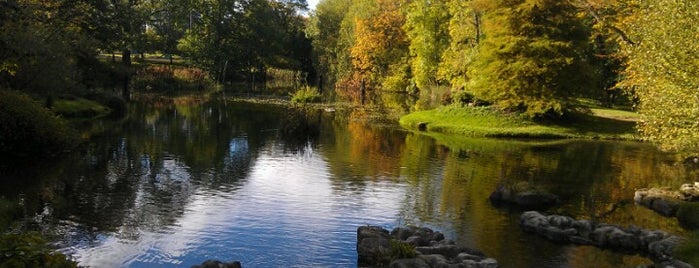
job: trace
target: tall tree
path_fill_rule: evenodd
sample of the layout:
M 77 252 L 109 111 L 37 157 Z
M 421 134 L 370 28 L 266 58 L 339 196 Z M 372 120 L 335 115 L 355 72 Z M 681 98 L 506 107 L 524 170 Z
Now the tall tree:
M 482 36 L 482 10 L 471 0 L 466 1 L 462 0 L 449 0 L 446 4 L 450 14 L 448 24 L 449 43 L 442 55 L 437 75 L 440 79 L 448 81 L 456 95 L 463 94 L 465 88 L 468 81 L 467 71 L 474 61 L 478 45 Z
M 340 75 L 340 57 L 347 51 L 341 44 L 341 34 L 340 30 L 343 22 L 352 2 L 351 0 L 323 0 L 318 3 L 315 9 L 311 14 L 308 25 L 306 29 L 307 36 L 312 40 L 314 55 L 314 60 L 321 75 L 323 75 L 330 84 L 334 84 L 338 79 Z
M 621 86 L 634 89 L 640 101 L 639 110 L 643 117 L 639 125 L 640 131 L 646 139 L 659 144 L 667 149 L 695 155 L 699 152 L 699 70 L 699 42 L 699 31 L 697 27 L 699 23 L 699 4 L 695 1 L 665 0 L 632 0 L 621 4 L 626 4 L 625 15 L 620 23 L 629 43 L 625 41 L 624 51 L 628 57 L 627 68 Z
M 369 13 L 362 17 L 358 16 L 354 18 L 355 23 L 354 32 L 355 40 L 350 50 L 351 58 L 355 73 L 371 87 L 381 86 L 385 81 L 395 79 L 402 81 L 409 79 L 410 73 L 406 68 L 408 64 L 408 49 L 409 43 L 403 27 L 405 21 L 405 17 L 401 8 L 401 1 L 385 0 L 378 0 L 366 7 Z M 401 90 L 400 86 L 394 89 Z
M 425 89 L 430 86 L 440 84 L 437 74 L 439 64 L 442 59 L 442 55 L 450 43 L 449 22 L 451 18 L 448 5 L 450 1 L 444 0 L 416 0 L 409 4 L 404 27 L 410 42 L 410 65 L 415 82 L 418 88 Z
M 469 72 L 471 79 L 468 87 L 477 97 L 494 103 L 504 109 L 521 111 L 530 117 L 551 116 L 559 116 L 575 106 L 572 97 L 589 87 L 593 77 L 589 65 L 585 60 L 584 53 L 588 49 L 589 32 L 578 16 L 578 11 L 569 1 L 547 0 L 499 0 L 491 3 L 487 8 L 483 26 L 486 37 L 480 46 L 474 69 Z

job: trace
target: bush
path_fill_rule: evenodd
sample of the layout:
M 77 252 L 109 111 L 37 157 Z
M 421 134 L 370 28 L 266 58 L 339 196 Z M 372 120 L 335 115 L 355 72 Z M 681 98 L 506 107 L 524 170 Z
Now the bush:
M 183 90 L 204 90 L 213 87 L 214 83 L 209 77 L 208 73 L 198 68 L 188 68 L 169 66 L 158 66 L 154 65 L 145 67 L 137 71 L 134 81 L 134 88 L 141 90 L 168 91 L 174 90 L 176 91 Z
M 55 252 L 47 246 L 47 244 L 38 233 L 32 233 L 22 234 L 8 234 L 0 236 L 0 267 L 54 267 L 58 268 L 67 267 L 77 267 L 77 263 L 68 259 L 65 255 Z
M 674 254 L 677 259 L 681 260 L 690 264 L 695 267 L 699 267 L 699 254 L 697 254 L 699 251 L 699 231 L 695 231 L 689 235 L 685 241 L 676 248 Z
M 681 226 L 687 229 L 694 230 L 699 230 L 699 203 L 695 202 L 690 202 L 686 203 L 683 203 L 678 209 L 676 217 L 677 217 L 679 222 Z
M 321 101 L 321 96 L 319 92 L 315 87 L 307 86 L 303 86 L 292 95 L 292 97 L 291 101 L 294 103 L 316 103 Z
M 75 130 L 69 127 L 65 121 L 58 117 L 25 94 L 0 89 L 0 155 L 10 159 L 19 156 L 33 156 L 51 154 L 55 154 L 71 148 L 78 144 L 79 141 L 78 134 Z

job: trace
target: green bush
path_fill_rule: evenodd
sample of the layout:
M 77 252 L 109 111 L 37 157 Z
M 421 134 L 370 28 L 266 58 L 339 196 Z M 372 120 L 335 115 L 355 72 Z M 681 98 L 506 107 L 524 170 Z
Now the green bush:
M 699 230 L 699 203 L 695 202 L 689 202 L 687 203 L 683 203 L 679 208 L 677 212 L 677 217 L 679 222 L 681 226 L 687 229 L 694 230 Z
M 65 121 L 58 117 L 25 94 L 0 89 L 0 156 L 7 158 L 45 155 L 55 154 L 71 148 L 78 144 L 79 140 L 78 133 L 73 129 L 69 127 Z
M 681 260 L 690 264 L 695 267 L 699 267 L 699 250 L 699 231 L 695 231 L 689 235 L 685 241 L 676 248 L 674 254 L 677 259 Z
M 308 86 L 303 86 L 292 95 L 292 97 L 291 101 L 294 103 L 317 103 L 321 101 L 321 95 L 318 90 L 314 87 Z
M 68 259 L 65 255 L 55 252 L 47 246 L 47 244 L 38 233 L 33 233 L 13 234 L 7 234 L 0 236 L 0 267 L 53 267 L 57 268 L 70 267 L 77 267 L 77 263 Z

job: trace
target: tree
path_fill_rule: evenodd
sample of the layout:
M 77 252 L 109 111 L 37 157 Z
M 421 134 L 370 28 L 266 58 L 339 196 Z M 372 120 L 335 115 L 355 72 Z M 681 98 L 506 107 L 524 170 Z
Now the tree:
M 498 0 L 487 5 L 483 27 L 485 38 L 480 46 L 474 66 L 468 73 L 470 77 L 469 90 L 477 97 L 494 103 L 503 109 L 523 111 L 529 117 L 559 116 L 575 107 L 572 97 L 589 87 L 593 77 L 589 64 L 585 61 L 584 53 L 588 49 L 589 31 L 577 16 L 577 9 L 567 1 L 549 0 Z
M 340 59 L 341 55 L 346 53 L 345 47 L 341 45 L 341 29 L 342 23 L 346 16 L 352 2 L 351 0 L 325 0 L 319 2 L 315 10 L 311 13 L 306 31 L 307 35 L 312 41 L 314 56 L 314 60 L 320 74 L 326 77 L 327 81 L 333 84 L 337 81 L 341 74 Z
M 446 4 L 450 14 L 448 25 L 449 44 L 443 53 L 438 67 L 437 76 L 441 79 L 449 82 L 453 92 L 457 94 L 463 94 L 469 80 L 467 72 L 475 58 L 477 51 L 478 45 L 482 37 L 482 12 L 477 5 L 473 1 L 453 0 L 449 0 Z
M 696 155 L 699 151 L 699 78 L 699 62 L 696 57 L 699 53 L 699 32 L 696 27 L 699 23 L 699 4 L 695 1 L 663 0 L 654 1 L 646 0 L 635 0 L 625 3 L 625 15 L 619 23 L 629 42 L 624 42 L 623 51 L 628 57 L 627 68 L 620 86 L 633 89 L 640 101 L 638 109 L 643 116 L 639 126 L 640 133 L 648 140 L 659 144 L 666 149 Z
M 44 1 L 18 0 L 16 1 L 6 1 L 0 4 L 0 36 L 0 85 L 14 89 L 52 94 L 56 92 L 72 90 L 79 86 L 82 76 L 80 62 L 95 55 L 95 47 L 89 31 L 94 8 L 90 2 L 53 0 Z
M 442 59 L 442 55 L 450 44 L 449 23 L 448 23 L 451 18 L 448 3 L 454 1 L 440 0 L 416 0 L 409 4 L 404 28 L 410 42 L 410 66 L 416 84 L 419 89 L 425 89 L 432 85 L 437 85 L 441 83 L 438 79 L 437 72 L 439 64 Z
M 401 8 L 401 1 L 383 0 L 377 0 L 376 2 L 360 1 L 354 8 L 362 9 L 367 13 L 362 14 L 358 13 L 352 19 L 354 23 L 353 31 L 354 41 L 350 49 L 350 53 L 353 70 L 353 78 L 362 80 L 367 87 L 374 88 L 383 85 L 384 89 L 405 90 L 406 85 L 383 83 L 394 81 L 409 81 L 410 77 L 408 66 L 408 50 L 409 42 L 403 28 L 405 18 Z

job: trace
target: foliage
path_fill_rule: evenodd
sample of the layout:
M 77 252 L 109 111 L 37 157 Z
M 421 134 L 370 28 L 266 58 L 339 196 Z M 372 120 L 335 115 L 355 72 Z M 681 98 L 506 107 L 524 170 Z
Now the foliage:
M 486 37 L 480 45 L 474 68 L 469 70 L 470 81 L 468 89 L 478 98 L 493 102 L 503 109 L 521 111 L 529 117 L 560 116 L 573 108 L 572 97 L 591 86 L 592 73 L 588 65 L 580 55 L 587 49 L 589 32 L 577 17 L 577 9 L 567 1 L 547 0 L 518 0 L 514 1 L 496 1 L 486 9 L 483 30 Z
M 696 253 L 699 252 L 699 231 L 695 231 L 690 233 L 684 242 L 677 247 L 674 252 L 675 257 L 681 260 L 690 264 L 695 267 L 699 267 L 699 255 Z
M 41 154 L 55 154 L 71 148 L 79 142 L 77 133 L 72 129 L 62 120 L 33 100 L 29 96 L 19 93 L 0 89 L 0 154 L 4 157 L 30 156 L 34 157 Z
M 390 254 L 393 259 L 398 259 L 413 258 L 417 255 L 415 251 L 415 247 L 412 245 L 401 241 L 396 239 L 389 240 L 391 245 Z
M 448 81 L 453 89 L 456 93 L 461 92 L 466 88 L 468 79 L 467 72 L 473 61 L 477 52 L 477 47 L 482 37 L 481 33 L 482 21 L 482 11 L 477 8 L 473 1 L 451 0 L 446 3 L 450 14 L 450 18 L 448 22 L 448 31 L 450 39 L 448 46 L 443 53 L 441 61 L 439 64 L 437 74 L 440 79 Z
M 68 4 L 58 0 L 37 1 L 25 0 L 5 1 L 0 5 L 0 11 L 3 15 L 0 20 L 0 85 L 20 90 L 49 93 L 59 91 L 66 91 L 76 87 L 81 79 L 83 59 L 95 56 L 91 41 L 86 30 L 91 12 L 91 7 L 89 3 L 78 1 Z
M 77 263 L 68 259 L 65 255 L 55 252 L 47 246 L 47 244 L 38 233 L 30 232 L 32 233 L 14 234 L 5 234 L 0 237 L 0 267 L 54 267 L 58 268 L 63 267 L 77 267 Z
M 294 0 L 284 1 L 257 0 L 245 1 L 222 0 L 197 0 L 192 2 L 190 7 L 193 11 L 194 17 L 192 24 L 178 44 L 178 49 L 188 56 L 199 66 L 211 73 L 217 81 L 226 82 L 229 74 L 243 73 L 249 76 L 259 72 L 264 73 L 268 67 L 288 68 L 308 72 L 312 72 L 310 57 L 311 46 L 303 31 L 304 21 L 299 12 L 306 9 L 305 1 Z
M 699 88 L 699 63 L 696 56 L 699 52 L 699 45 L 696 41 L 698 34 L 696 27 L 699 23 L 699 3 L 692 1 L 663 0 L 659 1 L 635 0 L 624 9 L 626 13 L 620 24 L 631 43 L 626 42 L 622 50 L 628 58 L 627 68 L 624 73 L 624 79 L 619 85 L 624 88 L 633 89 L 640 102 L 638 110 L 644 116 L 638 127 L 645 139 L 661 145 L 665 149 L 691 154 L 699 153 L 699 92 L 695 89 Z
M 438 85 L 441 81 L 437 80 L 437 70 L 443 53 L 449 45 L 450 41 L 449 36 L 448 21 L 451 19 L 447 3 L 452 1 L 440 0 L 436 1 L 426 0 L 419 0 L 409 3 L 404 26 L 403 27 L 409 39 L 410 58 L 410 65 L 415 82 L 418 88 L 425 89 L 431 85 Z
M 3 199 L 5 198 L 0 198 L 0 230 L 5 230 L 16 220 L 20 218 L 23 214 L 22 208 L 17 202 L 13 202 L 9 200 Z
M 383 83 L 386 78 L 396 76 L 400 79 L 406 79 L 402 66 L 407 65 L 409 43 L 403 27 L 405 19 L 401 9 L 401 1 L 387 0 L 376 0 L 375 3 L 360 5 L 354 8 L 364 8 L 368 14 L 353 18 L 355 22 L 354 32 L 355 40 L 350 50 L 354 72 L 358 73 L 361 79 L 366 80 L 368 87 L 374 87 Z M 365 3 L 368 1 L 360 1 L 357 3 Z
M 213 88 L 213 82 L 207 73 L 201 69 L 197 68 L 180 67 L 169 65 L 154 65 L 141 68 L 136 73 L 134 81 L 134 88 L 149 91 L 169 91 L 194 90 L 200 91 Z
M 321 101 L 321 95 L 318 90 L 317 88 L 309 86 L 304 86 L 299 89 L 293 94 L 292 95 L 291 102 L 294 103 L 316 103 Z
M 679 206 L 676 217 L 678 218 L 680 225 L 687 229 L 694 230 L 699 230 L 699 203 L 695 202 L 689 202 L 687 203 L 683 203 Z
M 325 0 L 319 2 L 314 10 L 311 14 L 306 29 L 306 34 L 312 41 L 314 56 L 314 61 L 320 73 L 325 76 L 327 81 L 334 84 L 340 76 L 341 70 L 340 58 L 344 51 L 341 46 L 340 33 L 340 29 L 352 2 L 351 0 Z

